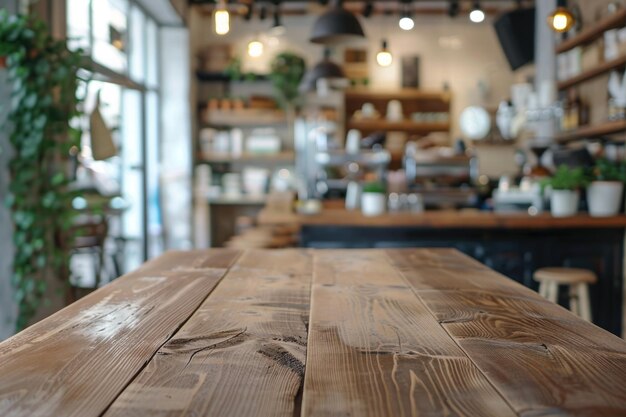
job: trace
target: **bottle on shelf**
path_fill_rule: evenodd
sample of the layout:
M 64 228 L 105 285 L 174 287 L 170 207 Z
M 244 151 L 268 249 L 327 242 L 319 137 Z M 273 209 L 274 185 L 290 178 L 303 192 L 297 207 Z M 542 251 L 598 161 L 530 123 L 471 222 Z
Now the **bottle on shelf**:
M 580 114 L 581 104 L 580 97 L 577 93 L 573 91 L 570 96 L 569 117 L 569 130 L 575 129 L 580 126 L 580 117 L 579 119 Z

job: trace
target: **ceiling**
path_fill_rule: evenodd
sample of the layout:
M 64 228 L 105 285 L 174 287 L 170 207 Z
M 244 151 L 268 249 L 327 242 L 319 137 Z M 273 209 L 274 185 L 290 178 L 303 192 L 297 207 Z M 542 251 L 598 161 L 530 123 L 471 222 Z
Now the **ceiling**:
M 451 3 L 458 3 L 459 13 L 466 12 L 472 9 L 476 0 L 389 0 L 385 1 L 375 0 L 343 0 L 343 7 L 355 13 L 362 13 L 367 3 L 372 3 L 372 15 L 397 13 L 409 5 L 414 14 L 447 14 L 450 8 Z M 310 14 L 318 14 L 329 6 L 334 0 L 228 0 L 228 7 L 230 12 L 246 15 L 249 4 L 253 6 L 253 14 L 257 14 L 263 8 L 271 10 L 278 5 L 281 13 L 287 15 Z M 495 14 L 520 6 L 534 6 L 534 0 L 481 0 L 480 5 L 487 14 Z M 208 13 L 212 12 L 217 0 L 188 0 L 190 5 L 195 5 Z

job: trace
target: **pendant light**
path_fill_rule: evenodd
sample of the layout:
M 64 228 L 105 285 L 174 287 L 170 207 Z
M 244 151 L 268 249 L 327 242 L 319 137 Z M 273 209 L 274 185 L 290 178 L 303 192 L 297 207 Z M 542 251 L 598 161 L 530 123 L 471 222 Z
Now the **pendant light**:
M 391 65 L 393 61 L 393 59 L 392 55 L 388 49 L 388 45 L 387 40 L 382 40 L 381 49 L 377 54 L 376 57 L 377 63 L 382 67 L 387 67 Z
M 324 48 L 324 58 L 305 74 L 299 88 L 301 92 L 314 91 L 317 89 L 317 83 L 319 79 L 339 80 L 346 79 L 345 73 L 341 67 L 330 59 L 331 53 L 330 48 Z
M 248 44 L 247 48 L 247 52 L 249 56 L 255 58 L 259 57 L 263 54 L 264 50 L 264 44 L 257 38 L 252 39 Z
M 548 25 L 552 30 L 558 33 L 568 32 L 573 26 L 575 22 L 575 18 L 571 11 L 566 7 L 566 0 L 557 0 L 557 8 L 549 15 L 547 19 Z
M 414 22 L 412 18 L 411 5 L 410 1 L 404 1 L 404 8 L 402 12 L 401 17 L 399 21 L 399 27 L 403 30 L 408 31 L 414 29 Z
M 335 0 L 334 4 L 331 9 L 322 15 L 315 21 L 311 37 L 309 42 L 321 44 L 336 44 L 354 39 L 365 38 L 362 27 L 355 15 L 346 10 L 342 6 L 342 0 Z
M 216 7 L 215 12 L 214 10 L 215 30 L 216 34 L 221 35 L 227 34 L 230 30 L 230 16 L 225 4 L 224 0 L 220 0 Z
M 481 9 L 479 1 L 475 1 L 472 9 L 470 12 L 469 16 L 470 20 L 474 23 L 480 23 L 484 21 L 485 19 L 485 14 L 483 10 Z
M 273 24 L 270 30 L 271 34 L 275 36 L 283 36 L 286 30 L 285 26 L 281 23 L 280 8 L 280 1 L 276 0 L 274 2 Z

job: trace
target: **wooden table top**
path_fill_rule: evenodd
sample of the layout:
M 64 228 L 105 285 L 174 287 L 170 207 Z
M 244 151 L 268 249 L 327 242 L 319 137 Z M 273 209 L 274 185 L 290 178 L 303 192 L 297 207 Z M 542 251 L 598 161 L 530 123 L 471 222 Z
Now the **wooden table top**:
M 216 249 L 207 251 L 171 252 L 119 279 L 0 344 L 0 416 L 10 416 L 414 416 L 626 416 L 626 342 L 554 305 L 530 290 L 498 274 L 452 249 L 358 250 L 308 250 L 242 251 Z
M 377 216 L 363 216 L 359 210 L 351 211 L 343 209 L 326 209 L 318 214 L 312 215 L 292 215 L 288 221 L 304 226 L 345 226 L 368 227 L 407 227 L 465 229 L 487 228 L 492 229 L 536 229 L 565 228 L 626 228 L 626 216 L 622 215 L 607 217 L 592 217 L 584 213 L 569 217 L 552 217 L 549 212 L 533 216 L 523 213 L 501 213 L 473 210 L 451 210 L 429 211 L 421 213 L 387 213 Z M 259 223 L 264 224 L 273 224 L 285 222 L 284 216 L 274 217 L 265 213 L 265 216 L 259 216 Z

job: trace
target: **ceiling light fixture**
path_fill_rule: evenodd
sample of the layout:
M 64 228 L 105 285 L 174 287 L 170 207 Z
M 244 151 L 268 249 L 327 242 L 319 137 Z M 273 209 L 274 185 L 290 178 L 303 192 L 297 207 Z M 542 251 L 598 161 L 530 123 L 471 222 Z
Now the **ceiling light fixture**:
M 479 1 L 475 1 L 472 9 L 470 12 L 469 16 L 470 20 L 474 23 L 480 23 L 484 21 L 485 19 L 485 14 L 483 10 L 481 9 Z
M 218 3 L 214 12 L 215 28 L 215 32 L 219 35 L 223 35 L 227 34 L 230 30 L 230 16 L 225 4 L 224 0 L 220 0 Z
M 383 67 L 387 67 L 391 65 L 393 61 L 393 59 L 392 55 L 388 49 L 388 45 L 387 40 L 382 40 L 381 49 L 378 53 L 377 52 L 376 58 L 378 65 L 379 65 Z
M 366 2 L 363 8 L 362 15 L 363 17 L 368 18 L 372 15 L 374 7 L 373 3 L 371 0 Z
M 263 54 L 264 50 L 264 44 L 257 38 L 255 38 L 248 43 L 247 50 L 249 56 L 254 58 L 259 57 Z
M 448 16 L 452 18 L 456 17 L 459 13 L 459 1 L 457 0 L 450 0 L 450 3 L 448 11 Z
M 254 8 L 254 3 L 250 3 L 247 7 L 246 11 L 244 15 L 244 20 L 249 21 L 250 21 L 253 15 L 254 11 L 253 6 Z
M 347 41 L 360 38 L 366 38 L 363 29 L 356 16 L 342 7 L 342 0 L 335 0 L 334 4 L 327 12 L 322 15 L 315 21 L 311 37 L 309 42 L 321 44 L 336 44 Z
M 277 36 L 283 36 L 286 31 L 285 26 L 281 23 L 280 6 L 280 1 L 275 0 L 274 3 L 273 24 L 270 30 L 272 35 Z
M 401 17 L 399 21 L 399 27 L 403 30 L 407 31 L 414 28 L 414 22 L 412 18 L 411 8 L 411 4 L 410 0 L 408 1 L 404 1 L 404 8 Z
M 553 31 L 560 33 L 566 32 L 570 30 L 573 26 L 575 22 L 575 18 L 573 14 L 566 6 L 566 0 L 557 0 L 557 8 L 549 15 L 547 19 L 548 25 Z
M 346 79 L 345 73 L 341 67 L 330 59 L 331 51 L 329 48 L 325 48 L 323 60 L 318 63 L 310 70 L 306 72 L 299 87 L 300 91 L 304 92 L 311 91 L 315 91 L 317 88 L 317 82 L 321 79 L 327 79 L 336 82 Z

